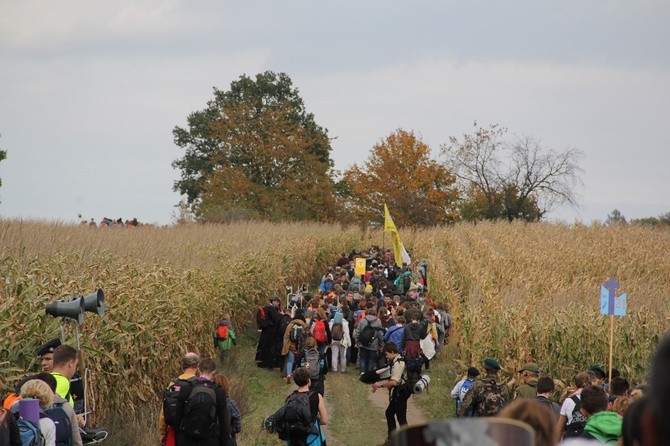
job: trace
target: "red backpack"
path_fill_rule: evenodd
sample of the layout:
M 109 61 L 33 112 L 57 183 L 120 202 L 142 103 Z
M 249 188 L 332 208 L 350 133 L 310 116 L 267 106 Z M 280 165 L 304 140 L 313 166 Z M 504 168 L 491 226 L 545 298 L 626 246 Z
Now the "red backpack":
M 325 325 L 324 321 L 320 319 L 315 321 L 312 333 L 315 340 L 318 344 L 323 344 L 327 342 L 327 337 Z
M 225 341 L 228 337 L 229 328 L 228 326 L 224 324 L 220 324 L 217 328 L 216 332 L 216 336 L 218 340 Z

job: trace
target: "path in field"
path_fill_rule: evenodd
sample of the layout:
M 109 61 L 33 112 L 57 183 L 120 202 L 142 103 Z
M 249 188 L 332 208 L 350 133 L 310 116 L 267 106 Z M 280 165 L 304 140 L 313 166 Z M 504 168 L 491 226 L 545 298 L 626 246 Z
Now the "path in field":
M 408 401 L 407 415 L 408 425 L 425 423 L 427 420 L 420 408 L 414 403 L 414 396 L 411 396 Z M 369 391 L 367 392 L 369 401 L 375 406 L 380 408 L 385 411 L 389 401 L 389 393 L 387 389 L 380 389 L 375 392 Z M 383 417 L 382 422 L 386 423 L 386 419 Z

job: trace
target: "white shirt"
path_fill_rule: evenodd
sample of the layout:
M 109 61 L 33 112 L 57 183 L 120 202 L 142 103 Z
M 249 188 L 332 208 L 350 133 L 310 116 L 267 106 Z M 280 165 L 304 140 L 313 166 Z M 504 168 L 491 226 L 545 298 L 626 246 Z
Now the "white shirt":
M 561 406 L 560 415 L 564 415 L 567 419 L 566 424 L 572 423 L 572 415 L 575 408 L 575 403 L 571 397 L 566 398 Z M 581 398 L 579 393 L 576 393 L 577 397 Z

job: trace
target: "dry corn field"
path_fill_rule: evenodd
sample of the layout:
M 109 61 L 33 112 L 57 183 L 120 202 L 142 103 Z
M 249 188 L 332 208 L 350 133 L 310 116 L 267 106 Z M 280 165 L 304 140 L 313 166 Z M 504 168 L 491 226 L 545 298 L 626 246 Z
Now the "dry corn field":
M 158 406 L 159 389 L 174 376 L 177 360 L 187 348 L 214 355 L 210 332 L 224 309 L 230 312 L 238 330 L 251 324 L 255 306 L 272 294 L 282 293 L 285 284 L 315 283 L 326 265 L 332 264 L 340 252 L 382 243 L 382 234 L 325 225 L 248 223 L 225 226 L 189 226 L 165 228 L 105 229 L 21 221 L 0 221 L 1 286 L 0 291 L 0 326 L 5 340 L 0 347 L 0 385 L 5 392 L 10 382 L 23 371 L 39 369 L 33 354 L 41 343 L 60 334 L 60 321 L 45 315 L 44 305 L 59 298 L 91 294 L 96 288 L 104 288 L 107 313 L 103 319 L 89 313 L 80 328 L 84 365 L 93 371 L 92 387 L 97 404 L 97 415 L 103 419 L 126 417 L 149 404 Z M 399 230 L 415 260 L 427 259 L 432 298 L 449 302 L 453 314 L 461 358 L 453 358 L 464 365 L 491 355 L 499 358 L 509 373 L 530 356 L 552 375 L 566 378 L 594 362 L 606 364 L 608 351 L 609 321 L 598 313 L 599 286 L 611 275 L 616 276 L 629 296 L 629 316 L 615 319 L 615 365 L 635 381 L 641 378 L 656 340 L 669 326 L 670 232 L 632 227 L 598 227 L 499 223 L 457 226 L 418 231 Z M 74 331 L 71 324 L 66 325 L 66 342 L 73 343 Z

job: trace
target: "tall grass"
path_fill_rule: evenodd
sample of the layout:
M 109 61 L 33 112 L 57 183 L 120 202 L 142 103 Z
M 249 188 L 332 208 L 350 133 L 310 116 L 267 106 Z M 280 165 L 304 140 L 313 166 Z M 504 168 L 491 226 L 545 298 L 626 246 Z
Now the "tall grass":
M 173 377 L 175 361 L 188 349 L 214 355 L 211 339 L 212 326 L 224 310 L 230 312 L 239 331 L 252 324 L 254 308 L 272 294 L 283 294 L 284 284 L 316 283 L 326 265 L 332 265 L 340 252 L 382 243 L 382 232 L 365 232 L 328 225 L 247 223 L 217 226 L 188 226 L 167 228 L 99 229 L 50 223 L 0 220 L 0 329 L 7 339 L 0 347 L 0 385 L 4 390 L 22 370 L 37 370 L 34 354 L 41 342 L 60 334 L 60 322 L 44 315 L 44 305 L 58 298 L 88 294 L 100 287 L 105 290 L 107 313 L 104 319 L 88 314 L 80 330 L 85 366 L 94 371 L 92 385 L 97 406 L 96 414 L 106 420 L 134 417 L 158 406 L 159 389 Z M 427 260 L 432 298 L 449 302 L 455 321 L 455 369 L 478 363 L 486 356 L 498 357 L 509 375 L 531 356 L 547 373 L 566 378 L 596 362 L 607 364 L 609 320 L 598 314 L 599 285 L 614 274 L 629 297 L 629 316 L 615 319 L 615 366 L 635 381 L 645 373 L 649 356 L 658 338 L 668 327 L 670 274 L 670 232 L 643 228 L 530 224 L 486 223 L 413 231 L 400 229 L 404 244 L 411 249 L 414 261 Z M 73 343 L 73 328 L 66 326 L 67 341 Z

